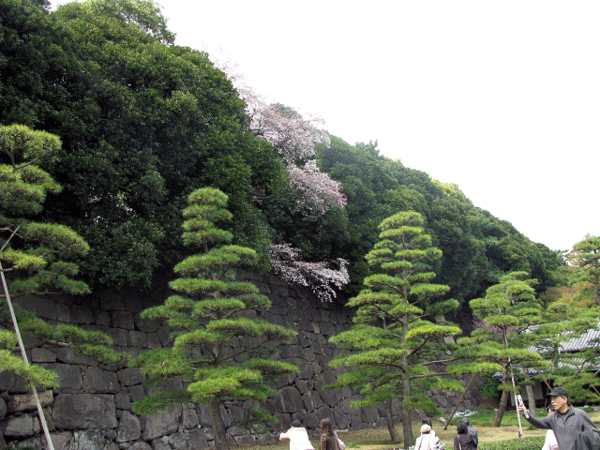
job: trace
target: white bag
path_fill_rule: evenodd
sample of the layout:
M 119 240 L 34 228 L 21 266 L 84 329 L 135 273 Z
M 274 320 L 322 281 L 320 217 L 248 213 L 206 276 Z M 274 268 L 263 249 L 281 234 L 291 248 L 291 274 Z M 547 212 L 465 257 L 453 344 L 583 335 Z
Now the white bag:
M 337 433 L 338 432 L 334 432 L 336 440 L 337 440 L 339 450 L 345 450 L 345 446 L 344 442 L 340 439 Z

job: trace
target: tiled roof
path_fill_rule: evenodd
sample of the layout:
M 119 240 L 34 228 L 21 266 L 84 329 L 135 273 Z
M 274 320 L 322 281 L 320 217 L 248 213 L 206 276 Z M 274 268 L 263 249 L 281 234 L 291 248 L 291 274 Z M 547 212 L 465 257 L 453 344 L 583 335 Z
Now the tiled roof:
M 590 329 L 580 336 L 563 341 L 560 345 L 560 353 L 566 353 L 575 352 L 587 348 L 592 348 L 600 346 L 600 322 L 599 327 L 595 329 Z M 538 370 L 533 368 L 528 368 L 526 371 L 532 375 L 538 374 Z M 497 372 L 491 377 L 495 379 L 501 379 L 503 375 L 502 372 Z M 536 346 L 531 346 L 529 350 L 534 351 L 538 351 L 541 349 Z M 559 366 L 572 366 L 569 364 L 559 362 Z M 573 362 L 579 360 L 578 358 L 572 358 Z M 600 368 L 595 366 L 591 368 L 595 370 Z M 521 370 L 519 367 L 515 369 Z
M 600 328 L 595 329 L 591 329 L 579 337 L 570 339 L 561 343 L 561 351 L 568 352 L 573 352 L 578 351 L 585 348 L 589 348 L 596 347 L 600 345 Z

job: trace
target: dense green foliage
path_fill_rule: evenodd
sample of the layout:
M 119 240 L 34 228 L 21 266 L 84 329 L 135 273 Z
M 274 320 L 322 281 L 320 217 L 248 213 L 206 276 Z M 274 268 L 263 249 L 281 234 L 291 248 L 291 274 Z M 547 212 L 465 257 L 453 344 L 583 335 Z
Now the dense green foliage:
M 235 280 L 237 271 L 252 265 L 256 258 L 256 252 L 250 248 L 230 244 L 233 237 L 231 232 L 219 228 L 219 224 L 231 219 L 231 214 L 226 208 L 227 196 L 215 188 L 202 188 L 190 193 L 187 207 L 184 211 L 183 238 L 185 244 L 199 250 L 199 253 L 189 256 L 175 266 L 175 272 L 179 276 L 168 284 L 177 294 L 171 296 L 161 305 L 148 308 L 141 313 L 142 318 L 162 320 L 172 328 L 173 343 L 171 347 L 145 351 L 133 362 L 156 382 L 168 381 L 174 377 L 180 377 L 188 383 L 186 388 L 178 390 L 158 390 L 132 406 L 138 414 L 152 413 L 174 403 L 199 402 L 208 406 L 216 448 L 220 450 L 228 448 L 225 426 L 220 408 L 222 404 L 239 402 L 246 415 L 245 421 L 249 424 L 259 419 L 271 421 L 275 419 L 257 404 L 242 403 L 246 400 L 263 400 L 276 393 L 272 383 L 282 375 L 297 372 L 297 367 L 273 358 L 274 349 L 267 348 L 267 344 L 292 338 L 297 332 L 256 317 L 257 313 L 270 309 L 271 302 L 253 283 Z M 246 342 L 247 346 L 240 346 L 240 342 Z
M 55 293 L 60 291 L 75 294 L 89 294 L 89 287 L 77 278 L 78 266 L 71 261 L 74 256 L 86 253 L 89 249 L 87 243 L 74 231 L 63 225 L 40 222 L 30 219 L 42 210 L 48 193 L 60 191 L 60 186 L 38 164 L 51 158 L 60 148 L 61 142 L 57 136 L 41 131 L 34 131 L 23 125 L 0 126 L 0 269 L 2 281 L 0 293 L 0 371 L 8 371 L 19 375 L 32 385 L 48 387 L 54 387 L 59 383 L 57 374 L 40 366 L 28 364 L 21 358 L 12 353 L 17 344 L 17 327 L 25 334 L 38 341 L 40 346 L 69 346 L 79 353 L 109 363 L 125 362 L 126 357 L 108 346 L 114 344 L 110 336 L 98 331 L 87 331 L 68 324 L 50 325 L 31 313 L 13 306 L 11 299 L 22 295 Z
M 544 322 L 536 331 L 535 345 L 543 352 L 544 358 L 551 365 L 551 369 L 540 373 L 536 377 L 543 382 L 550 382 L 568 389 L 570 400 L 580 403 L 588 402 L 595 403 L 600 400 L 600 391 L 597 386 L 597 372 L 600 362 L 600 355 L 598 351 L 598 340 L 596 336 L 599 324 L 600 308 L 598 301 L 598 286 L 600 255 L 600 241 L 598 237 L 589 236 L 580 242 L 575 244 L 568 258 L 571 264 L 568 266 L 565 286 L 561 288 L 562 295 L 550 300 L 545 311 Z M 587 343 L 587 347 L 572 346 L 573 340 Z
M 590 291 L 596 305 L 600 306 L 600 237 L 590 236 L 582 241 L 574 245 L 573 250 L 570 255 L 570 259 L 573 265 L 577 270 L 573 272 L 578 276 L 574 279 L 585 281 L 590 284 Z
M 343 249 L 343 257 L 353 262 L 349 269 L 355 281 L 359 282 L 369 271 L 358 255 L 364 255 L 373 245 L 377 239 L 376 226 L 380 221 L 397 211 L 415 210 L 425 217 L 427 230 L 434 238 L 433 244 L 442 250 L 443 256 L 436 270 L 438 276 L 436 281 L 451 286 L 449 295 L 461 300 L 472 298 L 483 294 L 488 287 L 496 282 L 503 273 L 518 270 L 525 270 L 538 280 L 540 291 L 554 283 L 551 272 L 563 263 L 557 256 L 555 252 L 540 244 L 535 244 L 522 235 L 510 224 L 473 205 L 456 186 L 437 182 L 424 173 L 404 166 L 400 162 L 381 156 L 375 143 L 351 145 L 338 138 L 332 138 L 330 148 L 321 147 L 319 153 L 324 170 L 331 173 L 333 178 L 343 183 L 343 189 L 348 198 L 347 212 L 349 227 L 349 238 Z
M 49 217 L 67 223 L 83 235 L 92 248 L 89 255 L 81 264 L 90 281 L 113 286 L 148 284 L 157 267 L 173 264 L 179 255 L 179 212 L 185 204 L 185 196 L 201 185 L 220 187 L 230 195 L 230 206 L 236 215 L 235 229 L 238 242 L 260 249 L 264 260 L 270 236 L 264 220 L 248 195 L 254 188 L 270 192 L 285 181 L 285 169 L 267 142 L 247 132 L 244 103 L 236 94 L 225 74 L 215 68 L 204 53 L 172 45 L 173 35 L 167 30 L 157 8 L 149 1 L 94 1 L 68 4 L 51 14 L 28 1 L 1 0 L 1 40 L 0 123 L 21 123 L 59 135 L 63 141 L 60 163 L 48 170 L 64 188 L 62 195 L 48 198 Z
M 499 282 L 487 289 L 485 297 L 471 300 L 470 305 L 474 315 L 484 321 L 484 325 L 474 330 L 469 337 L 462 337 L 457 342 L 461 348 L 455 355 L 475 361 L 475 364 L 490 364 L 487 370 L 480 370 L 484 372 L 502 371 L 503 375 L 501 388 L 502 392 L 500 403 L 493 425 L 498 427 L 507 408 L 510 393 L 514 393 L 515 384 L 520 384 L 518 371 L 531 365 L 542 367 L 543 362 L 540 353 L 529 347 L 533 340 L 529 333 L 542 321 L 542 302 L 536 297 L 534 287 L 536 280 L 528 279 L 527 272 L 518 271 L 509 273 L 501 277 Z M 469 362 L 463 363 L 468 366 Z
M 472 205 L 456 186 L 438 183 L 425 174 L 380 155 L 375 143 L 351 145 L 332 136 L 330 146 L 319 144 L 317 153 L 321 170 L 342 183 L 348 203 L 345 209 L 333 208 L 323 214 L 304 214 L 297 208 L 293 191 L 288 190 L 286 165 L 270 143 L 250 132 L 245 106 L 225 74 L 214 67 L 207 54 L 173 44 L 173 31 L 168 29 L 158 7 L 149 0 L 94 0 L 66 5 L 51 13 L 35 0 L 0 0 L 0 124 L 18 123 L 57 134 L 63 142 L 58 162 L 44 167 L 64 189 L 60 195 L 49 195 L 44 215 L 49 220 L 70 226 L 90 244 L 90 253 L 79 261 L 87 284 L 115 287 L 150 285 L 156 273 L 169 271 L 185 254 L 178 231 L 179 212 L 185 205 L 187 195 L 198 187 L 211 185 L 229 195 L 229 207 L 237 219 L 230 226 L 235 243 L 256 249 L 262 271 L 269 268 L 268 249 L 270 243 L 290 243 L 312 261 L 347 259 L 352 281 L 347 294 L 355 295 L 371 270 L 363 258 L 377 240 L 377 224 L 397 211 L 417 210 L 426 220 L 426 229 L 444 255 L 435 269 L 438 283 L 450 286 L 449 296 L 461 301 L 479 296 L 505 272 L 522 269 L 538 280 L 540 291 L 553 283 L 551 271 L 562 263 L 556 253 L 523 237 L 513 226 Z
M 450 354 L 455 347 L 443 339 L 460 334 L 460 328 L 453 324 L 432 322 L 426 319 L 453 310 L 459 305 L 454 299 L 436 303 L 431 300 L 441 297 L 449 290 L 448 286 L 431 283 L 436 274 L 430 269 L 441 257 L 441 251 L 431 245 L 431 237 L 423 232 L 423 216 L 413 211 L 397 213 L 379 223 L 380 239 L 365 257 L 368 263 L 379 272 L 364 278 L 364 287 L 357 296 L 350 299 L 348 305 L 356 310 L 353 327 L 329 339 L 349 352 L 336 356 L 329 364 L 333 367 L 347 367 L 351 369 L 338 377 L 336 386 L 352 386 L 358 389 L 365 399 L 353 402 L 355 406 L 371 406 L 387 403 L 388 428 L 393 442 L 400 441 L 395 432 L 391 408 L 392 400 L 398 399 L 398 412 L 402 418 L 405 445 L 413 445 L 411 414 L 404 413 L 418 407 L 432 413 L 439 413 L 435 404 L 426 393 L 433 389 L 450 390 L 460 390 L 462 386 L 455 380 L 445 380 L 429 367 L 432 360 L 439 364 L 447 363 L 439 354 Z

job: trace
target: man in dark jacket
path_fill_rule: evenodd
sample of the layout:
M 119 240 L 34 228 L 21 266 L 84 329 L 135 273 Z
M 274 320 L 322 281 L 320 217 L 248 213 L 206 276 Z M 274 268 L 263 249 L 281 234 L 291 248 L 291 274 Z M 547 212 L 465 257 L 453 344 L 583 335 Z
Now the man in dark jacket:
M 585 411 L 574 407 L 568 403 L 568 393 L 563 387 L 554 387 L 548 395 L 551 397 L 551 402 L 555 409 L 555 413 L 543 418 L 539 419 L 529 414 L 526 420 L 537 428 L 548 429 L 553 430 L 557 440 L 559 450 L 585 450 L 580 448 L 582 440 L 579 440 L 580 445 L 577 445 L 579 436 L 582 432 L 586 432 L 586 435 L 590 435 L 598 437 L 600 432 Z M 525 414 L 525 406 L 519 406 L 519 412 Z M 596 445 L 593 450 L 598 450 L 597 440 Z
M 478 433 L 476 429 L 472 426 L 470 425 L 470 421 L 468 418 L 464 418 L 462 421 L 467 425 L 468 429 L 468 434 L 472 435 L 474 439 L 475 446 L 477 447 L 478 445 Z

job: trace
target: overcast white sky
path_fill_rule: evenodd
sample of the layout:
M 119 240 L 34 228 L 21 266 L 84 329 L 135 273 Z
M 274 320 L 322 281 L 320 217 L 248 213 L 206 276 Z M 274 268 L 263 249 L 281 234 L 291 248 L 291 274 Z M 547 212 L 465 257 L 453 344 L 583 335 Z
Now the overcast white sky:
M 567 250 L 587 234 L 600 235 L 600 209 L 597 192 L 597 175 L 600 171 L 600 25 L 600 5 L 599 1 L 509 0 L 367 1 L 337 0 L 239 0 L 217 1 L 159 0 L 170 29 L 177 34 L 176 44 L 228 55 L 258 94 L 323 118 L 328 131 L 352 144 L 377 140 L 382 154 L 443 182 L 456 184 L 474 204 L 509 222 L 529 238 L 553 249 Z

